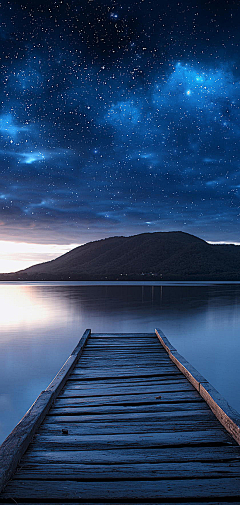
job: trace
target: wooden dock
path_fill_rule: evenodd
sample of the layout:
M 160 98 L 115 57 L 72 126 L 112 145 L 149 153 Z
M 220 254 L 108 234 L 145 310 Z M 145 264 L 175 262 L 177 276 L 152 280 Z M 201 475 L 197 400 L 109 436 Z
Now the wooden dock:
M 213 504 L 240 503 L 240 417 L 198 372 L 177 353 L 159 329 L 154 334 L 91 334 L 90 330 L 86 330 L 78 345 L 47 389 L 43 392 L 0 448 L 0 503 L 43 504 L 127 504 L 202 503 Z

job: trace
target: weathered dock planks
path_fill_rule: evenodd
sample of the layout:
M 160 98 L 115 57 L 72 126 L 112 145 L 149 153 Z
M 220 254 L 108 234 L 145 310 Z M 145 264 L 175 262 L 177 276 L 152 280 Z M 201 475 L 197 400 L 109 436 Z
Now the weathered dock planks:
M 215 504 L 240 503 L 240 417 L 196 370 L 179 355 L 160 330 L 156 330 L 156 334 L 93 334 L 87 329 L 74 351 L 50 385 L 40 396 L 0 449 L 0 503 L 45 504 L 94 503 L 99 505 L 110 504 L 134 504 L 195 503 Z

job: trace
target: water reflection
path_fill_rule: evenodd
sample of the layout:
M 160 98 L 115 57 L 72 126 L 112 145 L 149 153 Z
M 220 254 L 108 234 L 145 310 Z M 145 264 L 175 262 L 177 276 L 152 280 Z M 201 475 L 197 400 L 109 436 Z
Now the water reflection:
M 10 284 L 0 284 L 1 325 L 0 334 L 1 365 L 0 370 L 0 408 L 1 412 L 0 437 L 2 441 L 15 425 L 38 395 L 48 384 L 72 350 L 85 328 L 90 327 L 96 332 L 153 332 L 156 326 L 161 328 L 181 353 L 240 411 L 239 381 L 240 377 L 239 365 L 240 351 L 240 285 L 179 285 L 175 286 L 145 285 L 82 285 L 70 283 L 56 284 L 47 283 L 38 285 Z
M 28 325 L 33 322 L 35 326 L 42 324 L 42 321 L 51 318 L 51 311 L 47 311 L 44 303 L 40 299 L 38 303 L 37 293 L 34 294 L 34 291 L 28 286 L 24 286 L 14 287 L 10 285 L 0 285 L 0 296 L 1 318 L 1 324 L 2 328 L 13 327 L 17 327 L 25 323 Z

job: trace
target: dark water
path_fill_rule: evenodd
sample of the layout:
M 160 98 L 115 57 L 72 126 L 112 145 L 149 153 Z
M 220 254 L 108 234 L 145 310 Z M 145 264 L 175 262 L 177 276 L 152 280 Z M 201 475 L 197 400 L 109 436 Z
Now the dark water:
M 84 330 L 89 327 L 94 332 L 153 332 L 156 326 L 161 328 L 180 353 L 206 377 L 222 394 L 234 408 L 240 411 L 240 284 L 205 284 L 151 285 L 118 285 L 63 283 L 22 284 L 1 283 L 0 289 L 1 324 L 0 329 L 0 442 L 2 442 L 30 406 L 41 391 L 47 386 L 71 352 Z

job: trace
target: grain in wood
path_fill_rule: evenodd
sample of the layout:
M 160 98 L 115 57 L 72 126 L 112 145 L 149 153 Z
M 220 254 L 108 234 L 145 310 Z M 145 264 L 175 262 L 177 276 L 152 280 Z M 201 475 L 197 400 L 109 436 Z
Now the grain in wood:
M 91 501 L 112 500 L 153 500 L 157 499 L 164 500 L 192 499 L 214 498 L 223 499 L 230 498 L 235 500 L 239 498 L 240 480 L 239 476 L 230 478 L 222 478 L 220 483 L 219 478 L 205 479 L 174 480 L 154 481 L 132 481 L 130 486 L 128 481 L 122 481 L 120 486 L 118 481 L 112 482 L 105 482 L 97 481 L 93 482 L 53 481 L 28 481 L 27 486 L 25 481 L 12 481 L 3 495 L 3 499 L 16 498 L 21 500 L 28 499 L 42 500 L 46 499 L 57 500 L 72 499 L 83 501 L 87 500 Z

